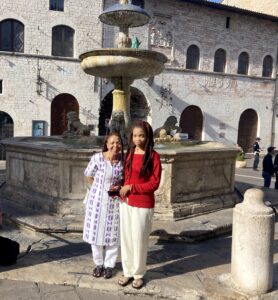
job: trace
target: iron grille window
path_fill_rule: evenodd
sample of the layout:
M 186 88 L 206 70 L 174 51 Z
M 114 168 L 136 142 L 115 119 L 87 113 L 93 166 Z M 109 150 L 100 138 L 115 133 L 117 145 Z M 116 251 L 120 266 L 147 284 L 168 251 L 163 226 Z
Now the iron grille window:
M 268 55 L 264 58 L 263 63 L 263 69 L 262 76 L 265 77 L 270 77 L 272 76 L 273 68 L 273 58 L 269 55 Z
M 239 74 L 248 75 L 249 63 L 249 56 L 247 52 L 242 52 L 239 56 L 238 65 L 238 69 L 237 73 Z
M 133 0 L 130 2 L 134 5 L 136 5 L 142 8 L 144 8 L 144 0 Z
M 49 8 L 50 10 L 59 11 L 64 11 L 64 0 L 50 0 L 49 4 Z
M 214 63 L 214 72 L 225 72 L 226 62 L 226 52 L 225 50 L 220 48 L 215 52 Z
M 0 94 L 3 94 L 3 80 L 0 80 Z
M 73 57 L 73 48 L 74 30 L 71 28 L 67 26 L 60 25 L 58 26 L 53 27 L 52 32 L 52 55 L 55 56 L 69 57 Z
M 1 22 L 0 23 L 0 51 L 22 52 L 24 51 L 24 25 L 20 22 L 16 20 L 12 19 L 8 19 Z
M 187 50 L 186 67 L 186 69 L 192 69 L 196 70 L 199 69 L 199 63 L 200 53 L 199 48 L 195 45 L 191 45 Z

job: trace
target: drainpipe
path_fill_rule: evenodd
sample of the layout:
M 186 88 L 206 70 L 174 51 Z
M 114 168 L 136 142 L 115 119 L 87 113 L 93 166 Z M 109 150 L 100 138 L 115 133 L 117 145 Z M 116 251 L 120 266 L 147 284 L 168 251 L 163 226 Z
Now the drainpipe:
M 271 131 L 271 145 L 275 145 L 273 144 L 277 141 L 275 141 L 275 132 L 276 118 L 276 114 L 278 111 L 278 87 L 277 72 L 278 62 L 277 64 L 278 56 L 278 44 L 277 46 L 276 64 L 275 73 L 275 86 L 273 98 L 272 103 L 272 114 Z

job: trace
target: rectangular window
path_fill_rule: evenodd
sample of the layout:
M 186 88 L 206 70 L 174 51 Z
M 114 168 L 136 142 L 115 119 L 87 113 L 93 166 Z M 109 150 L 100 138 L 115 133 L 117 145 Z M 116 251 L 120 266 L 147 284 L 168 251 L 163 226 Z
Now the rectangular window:
M 230 17 L 227 17 L 226 20 L 226 28 L 229 29 L 230 27 Z
M 33 120 L 32 123 L 32 136 L 37 136 L 35 137 L 41 136 L 45 136 L 46 134 L 46 121 L 38 120 Z
M 3 80 L 0 80 L 0 94 L 3 94 Z
M 49 4 L 49 8 L 50 10 L 59 11 L 64 11 L 64 0 L 50 0 Z

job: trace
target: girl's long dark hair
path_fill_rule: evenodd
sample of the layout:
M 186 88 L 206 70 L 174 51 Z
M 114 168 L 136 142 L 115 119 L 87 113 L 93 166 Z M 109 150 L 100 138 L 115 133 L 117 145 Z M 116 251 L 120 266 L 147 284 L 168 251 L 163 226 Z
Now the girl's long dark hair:
M 136 121 L 132 126 L 132 128 L 128 145 L 127 154 L 126 152 L 125 168 L 128 168 L 129 172 L 130 177 L 131 176 L 132 168 L 132 162 L 135 149 L 135 146 L 133 142 L 133 132 L 134 128 L 140 128 L 143 130 L 146 137 L 146 142 L 144 148 L 145 153 L 143 157 L 142 167 L 139 174 L 139 177 L 148 177 L 151 175 L 153 168 L 152 153 L 154 145 L 153 132 L 152 128 L 148 122 L 143 121 L 139 120 L 141 121 Z
M 108 141 L 110 137 L 115 136 L 116 136 L 120 139 L 121 145 L 121 151 L 120 160 L 123 161 L 124 159 L 124 151 L 123 142 L 121 136 L 118 132 L 112 132 L 105 136 L 105 138 L 104 143 L 102 148 L 102 152 L 104 152 L 108 151 L 107 144 Z

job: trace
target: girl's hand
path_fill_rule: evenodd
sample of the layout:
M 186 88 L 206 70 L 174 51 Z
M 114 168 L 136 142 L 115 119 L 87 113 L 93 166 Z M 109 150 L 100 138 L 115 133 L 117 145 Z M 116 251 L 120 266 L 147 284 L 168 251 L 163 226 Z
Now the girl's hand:
M 122 187 L 120 191 L 120 195 L 121 197 L 125 197 L 130 193 L 131 189 L 131 185 L 126 185 Z

